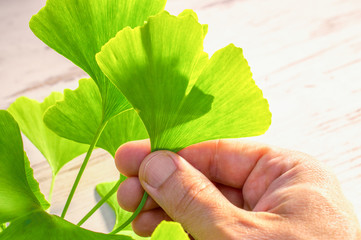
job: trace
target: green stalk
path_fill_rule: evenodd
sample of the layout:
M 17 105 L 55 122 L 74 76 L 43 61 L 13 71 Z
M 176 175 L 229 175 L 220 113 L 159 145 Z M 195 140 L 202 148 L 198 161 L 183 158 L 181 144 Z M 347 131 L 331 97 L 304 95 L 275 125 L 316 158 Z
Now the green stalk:
M 110 234 L 115 234 L 122 230 L 123 229 L 127 226 L 135 219 L 142 209 L 143 208 L 148 197 L 148 193 L 145 191 L 142 198 L 140 203 L 135 211 L 129 218 L 129 219 L 116 229 L 111 232 Z M 153 147 L 153 143 L 151 140 L 151 152 L 152 152 L 156 151 L 154 145 Z
M 93 150 L 94 149 L 97 142 L 98 142 L 99 138 L 107 123 L 107 121 L 105 122 L 101 121 L 103 122 L 99 127 L 89 148 L 86 155 L 84 160 L 78 173 L 74 183 L 72 187 L 71 191 L 67 199 L 66 203 L 62 212 L 61 217 L 64 218 L 69 207 L 71 201 L 74 195 L 76 189 L 78 185 L 82 175 L 89 160 Z
M 112 195 L 116 192 L 119 187 L 119 186 L 124 179 L 122 178 L 120 178 L 114 186 L 106 195 L 106 196 L 99 201 L 88 213 L 78 222 L 77 226 L 80 226 L 92 216 L 92 214 L 100 208 Z
M 110 234 L 115 234 L 122 230 L 123 229 L 131 223 L 140 212 L 145 204 L 146 201 L 148 196 L 147 192 L 144 192 L 144 194 L 139 205 L 135 211 L 128 220 L 116 229 L 111 232 Z
M 55 181 L 56 175 L 53 174 L 52 177 L 52 179 L 49 192 L 48 198 L 48 202 L 51 204 L 53 192 Z

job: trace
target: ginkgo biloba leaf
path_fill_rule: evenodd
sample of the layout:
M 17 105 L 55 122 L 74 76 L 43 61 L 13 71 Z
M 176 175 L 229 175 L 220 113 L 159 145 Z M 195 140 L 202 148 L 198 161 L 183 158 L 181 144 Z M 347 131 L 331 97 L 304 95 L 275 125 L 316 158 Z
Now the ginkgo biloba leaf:
M 90 79 L 81 79 L 79 82 L 79 87 L 75 90 L 66 89 L 64 92 L 64 100 L 58 102 L 47 110 L 44 115 L 44 122 L 50 129 L 62 137 L 82 143 L 91 144 L 98 128 L 102 121 L 101 97 L 98 89 L 95 83 Z M 104 149 L 114 156 L 115 152 L 120 145 L 128 141 L 143 139 L 148 137 L 147 133 L 143 124 L 139 117 L 132 108 L 115 116 L 109 120 L 101 134 L 96 146 Z
M 124 97 L 109 81 L 100 70 L 95 60 L 95 54 L 99 52 L 102 46 L 120 30 L 127 26 L 135 27 L 143 25 L 145 20 L 150 16 L 160 12 L 165 6 L 166 0 L 58 0 L 48 0 L 45 7 L 37 14 L 33 16 L 30 22 L 30 27 L 36 36 L 50 47 L 70 60 L 89 74 L 99 87 L 102 98 L 102 104 L 104 111 L 104 120 L 106 120 L 130 107 L 127 101 L 123 101 Z
M 36 197 L 40 204 L 43 210 L 49 209 L 50 205 L 43 195 L 40 190 L 38 181 L 34 178 L 33 171 L 33 170 L 30 165 L 30 163 L 27 156 L 25 152 L 24 153 L 24 160 L 25 172 L 28 183 L 30 188 Z
M 134 231 L 130 230 L 121 230 L 123 231 L 119 231 L 117 234 L 123 235 L 131 237 L 135 240 L 150 240 L 150 237 L 142 237 L 136 234 Z
M 0 238 L 3 240 L 41 240 L 45 239 L 58 240 L 132 240 L 132 238 L 127 236 L 117 235 L 109 235 L 101 233 L 94 232 L 81 228 L 57 216 L 51 215 L 43 211 L 34 211 L 14 221 L 0 234 Z
M 195 18 L 196 21 L 198 21 L 198 17 L 196 13 L 191 9 L 187 9 L 183 11 L 177 16 L 179 17 L 183 17 L 191 15 L 191 16 Z M 206 24 L 202 24 L 203 32 L 203 38 L 205 38 L 205 37 L 208 32 L 208 25 Z
M 271 119 L 267 101 L 263 98 L 261 90 L 255 85 L 248 65 L 242 54 L 242 50 L 232 44 L 216 52 L 209 60 L 204 58 L 203 45 L 203 28 L 192 15 L 176 17 L 164 12 L 149 19 L 143 27 L 125 28 L 106 44 L 96 56 L 99 66 L 108 77 L 123 93 L 139 114 L 147 129 L 151 140 L 152 150 L 165 149 L 177 151 L 189 145 L 206 140 L 221 138 L 231 138 L 253 136 L 264 133 L 269 127 Z
M 172 222 L 162 221 L 157 227 L 153 233 L 151 237 L 151 240 L 162 240 L 166 239 L 179 240 L 189 240 L 189 238 L 186 232 L 185 232 L 180 224 L 176 222 Z
M 41 205 L 29 185 L 31 175 L 26 176 L 25 168 L 23 145 L 19 128 L 13 117 L 6 110 L 0 110 L 0 223 L 8 222 L 29 212 L 30 211 L 41 209 Z
M 98 141 L 97 146 L 106 150 L 114 157 L 115 153 L 119 146 L 129 141 L 139 140 L 148 138 L 148 135 L 143 123 L 134 109 L 130 109 L 121 113 L 110 119 Z
M 63 98 L 62 93 L 54 92 L 46 98 L 42 103 L 23 97 L 18 98 L 15 102 L 11 104 L 8 110 L 13 116 L 19 124 L 21 130 L 27 137 L 40 151 L 50 164 L 54 177 L 64 165 L 76 157 L 87 151 L 88 147 L 87 145 L 77 143 L 60 137 L 47 128 L 43 121 L 43 114 L 48 108 Z

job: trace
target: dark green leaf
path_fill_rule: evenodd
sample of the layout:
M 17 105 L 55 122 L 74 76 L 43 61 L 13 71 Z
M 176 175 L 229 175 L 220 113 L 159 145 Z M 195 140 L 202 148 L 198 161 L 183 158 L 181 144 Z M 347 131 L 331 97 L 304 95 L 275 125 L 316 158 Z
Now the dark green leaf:
M 24 161 L 26 177 L 30 187 L 32 191 L 41 205 L 42 209 L 46 210 L 47 209 L 51 206 L 50 205 L 43 195 L 40 190 L 38 181 L 34 178 L 33 171 L 33 170 L 30 165 L 30 163 L 26 154 L 25 152 L 24 155 Z
M 47 214 L 46 212 L 40 211 L 36 211 L 28 214 L 12 222 L 9 227 L 4 230 L 0 235 L 1 240 L 41 240 L 45 239 L 58 240 L 132 240 L 132 238 L 127 236 L 117 235 L 108 235 L 100 233 L 93 232 L 79 227 L 59 217 L 52 215 Z
M 29 185 L 28 180 L 32 176 L 26 175 L 24 163 L 24 156 L 23 145 L 18 125 L 12 116 L 6 110 L 0 110 L 0 223 L 8 222 L 29 212 L 34 210 L 41 209 L 41 205 Z

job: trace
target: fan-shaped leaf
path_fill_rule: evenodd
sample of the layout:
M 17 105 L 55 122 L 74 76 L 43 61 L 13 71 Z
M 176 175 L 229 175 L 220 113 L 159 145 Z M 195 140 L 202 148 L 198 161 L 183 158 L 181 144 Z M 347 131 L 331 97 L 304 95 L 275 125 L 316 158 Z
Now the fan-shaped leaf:
M 75 91 L 67 89 L 64 92 L 64 100 L 58 102 L 45 113 L 44 117 L 44 121 L 49 128 L 60 136 L 82 143 L 91 144 L 91 143 L 102 120 L 101 99 L 99 91 L 95 83 L 90 79 L 80 79 L 79 86 Z M 120 145 L 128 141 L 143 139 L 148 137 L 144 126 L 139 117 L 132 108 L 115 116 L 109 120 L 100 137 L 96 146 L 104 149 L 114 156 L 117 149 Z
M 54 92 L 41 103 L 24 97 L 19 98 L 7 109 L 13 116 L 19 124 L 21 130 L 33 144 L 37 147 L 47 160 L 50 165 L 54 175 L 56 175 L 63 166 L 71 160 L 87 151 L 88 147 L 87 145 L 77 143 L 60 137 L 49 129 L 46 126 L 43 121 L 43 114 L 49 107 L 55 104 L 57 100 L 61 100 L 63 97 L 61 93 Z
M 271 119 L 267 101 L 263 98 L 261 90 L 257 87 L 252 79 L 250 69 L 240 49 L 231 44 L 215 53 L 209 61 L 203 51 L 203 28 L 192 15 L 176 17 L 164 12 L 149 19 L 143 27 L 127 28 L 121 31 L 103 47 L 101 52 L 96 56 L 99 66 L 108 77 L 123 93 L 139 114 L 147 129 L 151 140 L 152 150 L 165 149 L 176 151 L 195 143 L 211 139 L 244 137 L 262 134 L 268 129 Z
M 124 97 L 109 81 L 100 70 L 95 60 L 95 54 L 100 51 L 101 47 L 120 30 L 127 26 L 136 27 L 144 24 L 148 17 L 157 13 L 163 9 L 167 0 L 105 0 L 101 1 L 97 0 L 48 0 L 45 7 L 37 14 L 33 16 L 30 22 L 30 27 L 34 34 L 50 47 L 70 60 L 89 74 L 99 87 L 102 98 L 102 104 L 104 112 L 104 120 L 106 120 L 130 107 L 127 101 L 123 101 Z

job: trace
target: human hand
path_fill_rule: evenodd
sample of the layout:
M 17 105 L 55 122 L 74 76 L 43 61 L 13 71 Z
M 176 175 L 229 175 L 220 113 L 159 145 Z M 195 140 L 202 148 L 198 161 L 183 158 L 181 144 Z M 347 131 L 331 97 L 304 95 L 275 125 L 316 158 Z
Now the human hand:
M 117 151 L 115 161 L 120 172 L 129 177 L 120 186 L 118 192 L 118 201 L 121 207 L 129 211 L 134 211 L 139 204 L 145 189 L 151 197 L 147 201 L 142 211 L 133 222 L 133 231 L 142 236 L 149 236 L 158 224 L 163 220 L 173 220 L 182 224 L 186 231 L 196 239 L 302 239 L 361 239 L 360 227 L 351 205 L 343 195 L 336 177 L 319 162 L 306 154 L 272 147 L 260 144 L 233 140 L 225 140 L 209 141 L 193 145 L 182 150 L 177 154 L 167 151 L 159 151 L 151 153 L 149 140 L 125 143 Z

